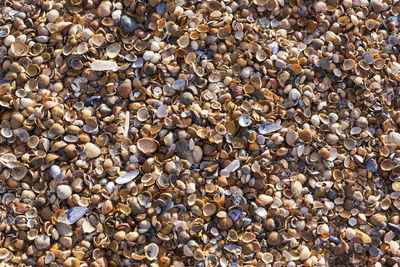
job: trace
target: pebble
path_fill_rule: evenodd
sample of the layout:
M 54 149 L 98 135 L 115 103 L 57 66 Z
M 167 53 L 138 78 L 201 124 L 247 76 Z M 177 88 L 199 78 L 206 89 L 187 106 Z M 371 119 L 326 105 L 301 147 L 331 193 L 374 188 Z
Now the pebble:
M 51 10 L 46 14 L 46 16 L 47 20 L 52 23 L 57 22 L 55 21 L 59 18 L 59 14 L 58 10 L 53 10 L 55 9 Z
M 128 98 L 132 90 L 131 82 L 128 80 L 126 81 L 125 81 L 118 86 L 117 91 L 118 95 L 124 98 Z
M 137 28 L 137 24 L 134 18 L 133 18 L 129 16 L 122 16 L 121 19 L 121 24 L 124 31 L 124 32 L 129 33 L 130 33 L 134 32 Z
M 277 246 L 281 244 L 281 237 L 279 233 L 277 232 L 271 232 L 268 236 L 267 241 L 268 245 L 273 246 Z
M 180 99 L 180 103 L 182 103 L 182 104 L 187 106 L 193 104 L 191 103 L 195 102 L 195 98 L 193 96 L 190 92 L 184 92 L 181 97 Z

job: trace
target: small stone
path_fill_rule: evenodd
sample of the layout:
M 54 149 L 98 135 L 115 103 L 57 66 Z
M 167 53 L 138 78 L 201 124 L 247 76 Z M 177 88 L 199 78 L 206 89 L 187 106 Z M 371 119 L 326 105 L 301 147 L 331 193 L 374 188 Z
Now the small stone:
M 100 18 L 110 16 L 111 14 L 111 9 L 112 5 L 110 1 L 102 1 L 98 7 L 97 11 L 98 15 Z
M 40 74 L 37 79 L 39 88 L 48 88 L 50 83 L 50 77 L 46 75 L 42 74 Z
M 164 16 L 165 12 L 166 14 L 167 8 L 167 7 L 165 3 L 159 3 L 156 7 L 155 9 L 157 13 L 161 15 L 162 16 Z
M 339 142 L 339 138 L 336 134 L 332 134 L 331 133 L 327 134 L 325 139 L 326 141 L 329 145 L 333 145 L 337 144 L 338 140 Z
M 123 98 L 128 98 L 130 94 L 132 89 L 130 81 L 129 80 L 124 82 L 118 86 L 117 91 L 118 95 L 122 97 Z
M 59 242 L 60 240 L 61 245 L 68 249 L 70 249 L 72 246 L 72 238 L 70 237 L 66 237 L 62 236 L 64 237 L 60 237 Z
M 121 24 L 124 32 L 128 33 L 132 33 L 133 32 L 137 29 L 137 24 L 133 17 L 128 16 L 124 15 L 126 16 L 122 16 L 121 20 Z
M 268 237 L 267 240 L 268 245 L 273 246 L 277 246 L 281 244 L 281 237 L 279 233 L 277 232 L 271 232 Z
M 180 103 L 181 103 L 187 106 L 192 104 L 195 100 L 195 99 L 192 94 L 193 93 L 188 92 L 184 92 L 181 97 L 180 99 Z
M 58 10 L 52 9 L 54 10 L 50 10 L 46 15 L 48 21 L 52 23 L 53 23 L 58 19 L 59 15 L 59 14 Z

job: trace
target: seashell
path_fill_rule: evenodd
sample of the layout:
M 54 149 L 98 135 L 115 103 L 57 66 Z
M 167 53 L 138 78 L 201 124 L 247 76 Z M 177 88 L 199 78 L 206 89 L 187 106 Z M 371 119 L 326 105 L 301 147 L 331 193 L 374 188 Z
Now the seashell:
M 298 133 L 294 131 L 289 131 L 286 135 L 286 141 L 289 146 L 293 146 L 296 142 L 298 138 Z
M 122 213 L 127 216 L 129 216 L 129 215 L 131 212 L 132 211 L 130 207 L 127 205 L 120 203 L 118 203 L 117 206 L 117 211 Z
M 365 22 L 365 25 L 367 29 L 372 30 L 374 27 L 375 29 L 375 27 L 377 23 L 375 20 L 371 19 L 367 19 Z
M 346 149 L 351 150 L 355 148 L 356 147 L 356 143 L 357 143 L 354 139 L 348 138 L 347 137 L 344 141 L 344 145 Z
M 237 242 L 239 239 L 238 235 L 236 231 L 232 229 L 230 229 L 227 235 L 227 240 L 231 242 Z
M 228 25 L 225 26 L 221 28 L 217 31 L 217 37 L 220 39 L 226 39 L 231 33 L 231 27 Z
M 14 43 L 12 43 L 10 47 L 10 51 L 13 55 L 15 57 L 22 57 L 27 55 L 29 51 L 29 47 L 23 42 L 17 39 Z
M 88 208 L 87 207 L 75 206 L 74 206 L 66 212 L 66 216 L 67 222 L 68 224 L 72 224 L 74 223 L 84 216 L 88 210 Z
M 333 172 L 333 176 L 335 180 L 335 181 L 340 182 L 344 179 L 344 175 L 342 171 L 338 169 L 335 169 Z
M 265 264 L 272 263 L 273 261 L 273 255 L 270 253 L 267 252 L 262 254 L 261 259 Z
M 154 243 L 150 243 L 144 247 L 144 251 L 145 255 L 148 260 L 152 261 L 157 259 L 159 253 L 159 249 L 158 245 Z
M 382 69 L 383 69 L 383 68 L 386 64 L 385 65 L 385 60 L 382 58 L 379 58 L 375 59 L 373 64 L 375 69 L 379 70 Z
M 207 216 L 211 216 L 216 212 L 217 208 L 215 204 L 213 203 L 207 203 L 204 207 L 203 211 L 203 215 L 209 217 Z
M 190 43 L 190 40 L 189 35 L 185 35 L 187 34 L 183 35 L 177 40 L 177 45 L 178 43 L 179 47 L 184 48 L 188 47 Z
M 196 31 L 198 31 L 200 33 L 207 33 L 209 31 L 209 27 L 208 26 L 204 24 L 201 24 L 196 27 Z
M 58 222 L 56 226 L 57 232 L 62 236 L 72 236 L 73 232 L 71 227 L 70 225 L 63 222 Z
M 36 64 L 32 64 L 28 65 L 26 69 L 26 73 L 29 77 L 33 77 L 37 76 L 40 72 L 40 67 Z
M 253 242 L 255 240 L 256 236 L 254 233 L 250 232 L 246 232 L 242 234 L 241 239 L 242 242 L 247 243 Z
M 170 181 L 168 176 L 165 174 L 163 174 L 159 176 L 156 181 L 157 185 L 161 188 L 166 188 L 170 185 Z
M 137 119 L 142 122 L 146 121 L 150 116 L 150 114 L 146 108 L 140 108 L 137 112 Z
M 15 167 L 12 169 L 11 175 L 12 177 L 15 181 L 20 181 L 24 179 L 28 171 L 26 167 L 22 165 L 19 165 Z
M 106 199 L 106 201 L 102 203 L 101 209 L 101 213 L 105 215 L 110 213 L 113 212 L 114 208 L 112 201 L 108 199 L 107 201 Z
M 230 245 L 224 246 L 224 249 L 229 252 L 235 255 L 239 255 L 238 256 L 242 254 L 242 247 L 237 245 L 232 244 Z
M 9 25 L 4 25 L 0 26 L 0 37 L 7 37 L 9 35 L 10 31 L 10 30 L 12 26 L 11 24 L 7 24 Z
M 374 172 L 378 170 L 378 166 L 375 159 L 370 159 L 366 161 L 366 170 L 369 171 Z
M 93 45 L 93 46 L 97 47 L 101 47 L 106 41 L 105 37 L 101 34 L 94 34 L 91 38 L 90 40 Z
M 76 49 L 77 54 L 81 55 L 87 53 L 89 49 L 89 46 L 87 42 L 83 42 L 79 44 Z
M 3 137 L 7 138 L 11 138 L 13 135 L 13 131 L 9 128 L 7 128 L 3 127 L 5 128 L 1 128 L 0 132 Z
M 69 63 L 72 68 L 72 69 L 77 70 L 81 70 L 83 67 L 84 66 L 82 61 L 81 58 L 77 57 L 71 57 L 69 61 Z
M 144 192 L 138 195 L 138 201 L 141 206 L 146 207 L 147 207 L 150 202 L 151 204 L 152 197 L 151 193 L 148 191 L 144 191 Z
M 72 190 L 71 186 L 67 185 L 59 185 L 56 190 L 57 195 L 61 200 L 65 200 L 66 199 L 72 195 Z
M 118 56 L 121 50 L 121 45 L 118 43 L 114 43 L 112 44 L 108 46 L 107 45 L 106 52 L 107 56 L 111 59 L 112 59 Z
M 391 199 L 389 198 L 385 198 L 381 200 L 380 205 L 381 209 L 384 210 L 388 210 L 390 208 L 391 204 Z
M 0 163 L 4 164 L 7 167 L 12 169 L 16 167 L 18 162 L 16 157 L 15 155 L 10 153 L 7 153 L 0 156 Z
M 0 84 L 0 96 L 2 96 L 6 94 L 7 94 L 7 93 L 11 88 L 11 84 L 7 82 L 8 83 L 4 83 Z
M 39 88 L 39 84 L 37 80 L 33 78 L 31 79 L 30 79 L 25 83 L 24 88 L 25 94 L 22 96 L 21 94 L 20 97 L 25 97 L 27 95 L 26 92 L 35 91 Z
M 34 56 L 36 56 L 40 54 L 44 51 L 45 47 L 46 46 L 40 43 L 35 43 L 30 49 L 30 54 Z
M 275 232 L 272 232 L 268 235 L 267 240 L 268 245 L 272 246 L 276 246 L 280 245 L 282 241 L 281 237 L 281 233 L 280 235 L 279 233 L 274 231 Z
M 385 159 L 381 161 L 380 166 L 383 171 L 388 171 L 392 170 L 395 166 L 394 162 L 392 160 L 388 159 Z
M 4 248 L 0 248 L 0 260 L 4 260 L 8 258 L 10 258 L 8 257 L 12 254 L 11 253 L 8 249 Z
M 27 233 L 27 239 L 31 241 L 35 240 L 38 235 L 39 231 L 36 229 L 30 229 Z
M 205 267 L 215 267 L 219 265 L 218 260 L 216 256 L 212 254 L 210 254 L 206 257 L 205 262 Z
M 348 71 L 354 69 L 356 63 L 355 62 L 353 59 L 345 59 L 343 63 L 342 68 L 343 70 Z
M 264 123 L 259 126 L 258 131 L 260 134 L 265 135 L 273 132 L 278 131 L 283 128 L 282 127 L 282 126 L 278 124 L 272 123 Z
M 100 156 L 101 152 L 100 147 L 92 143 L 86 143 L 84 149 L 85 152 L 88 159 L 96 158 L 96 157 Z
M 248 114 L 244 114 L 239 117 L 238 122 L 241 127 L 246 127 L 250 126 L 252 122 L 252 121 Z
M 35 245 L 39 250 L 43 250 L 49 247 L 50 245 L 50 237 L 46 236 L 48 235 L 41 234 L 37 236 L 34 241 Z
M 137 141 L 137 147 L 139 151 L 145 154 L 150 154 L 156 151 L 157 147 L 157 143 L 151 138 L 142 138 Z
M 49 130 L 49 137 L 52 138 L 53 138 L 63 135 L 65 131 L 63 126 L 62 126 L 58 123 L 54 123 Z
M 90 65 L 91 68 L 95 71 L 109 71 L 107 70 L 117 71 L 118 69 L 118 65 L 116 62 L 112 61 L 98 60 L 94 60 Z
M 139 170 L 135 170 L 135 171 L 130 172 L 118 177 L 115 181 L 115 183 L 120 184 L 124 184 L 128 183 L 134 179 L 139 175 Z

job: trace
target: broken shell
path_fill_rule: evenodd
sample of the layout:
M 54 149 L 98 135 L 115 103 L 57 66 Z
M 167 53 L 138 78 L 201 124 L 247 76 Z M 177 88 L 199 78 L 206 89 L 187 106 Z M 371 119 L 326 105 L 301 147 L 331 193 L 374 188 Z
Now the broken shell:
M 15 42 L 11 44 L 10 49 L 10 50 L 14 57 L 20 57 L 25 56 L 28 54 L 29 50 L 28 46 L 26 44 L 19 40 L 16 40 Z
M 89 208 L 85 207 L 84 207 L 77 206 L 73 207 L 66 212 L 67 223 L 69 224 L 73 224 L 85 215 L 88 209 Z
M 147 259 L 151 261 L 156 260 L 159 253 L 159 249 L 158 245 L 154 243 L 150 243 L 149 245 L 145 246 L 144 251 Z

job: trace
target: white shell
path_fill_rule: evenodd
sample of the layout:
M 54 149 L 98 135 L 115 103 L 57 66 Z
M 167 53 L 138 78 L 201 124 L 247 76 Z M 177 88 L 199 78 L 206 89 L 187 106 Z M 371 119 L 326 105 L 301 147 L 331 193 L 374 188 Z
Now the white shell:
M 118 177 L 115 181 L 115 183 L 120 184 L 124 184 L 128 183 L 138 176 L 139 172 L 139 170 L 134 170 L 136 171 L 133 171 Z
M 265 135 L 279 130 L 283 127 L 281 125 L 273 123 L 264 123 L 260 125 L 258 130 L 260 134 Z
M 117 71 L 118 69 L 118 65 L 117 63 L 113 61 L 96 60 L 90 64 L 91 68 L 96 71 L 106 71 L 110 70 Z

